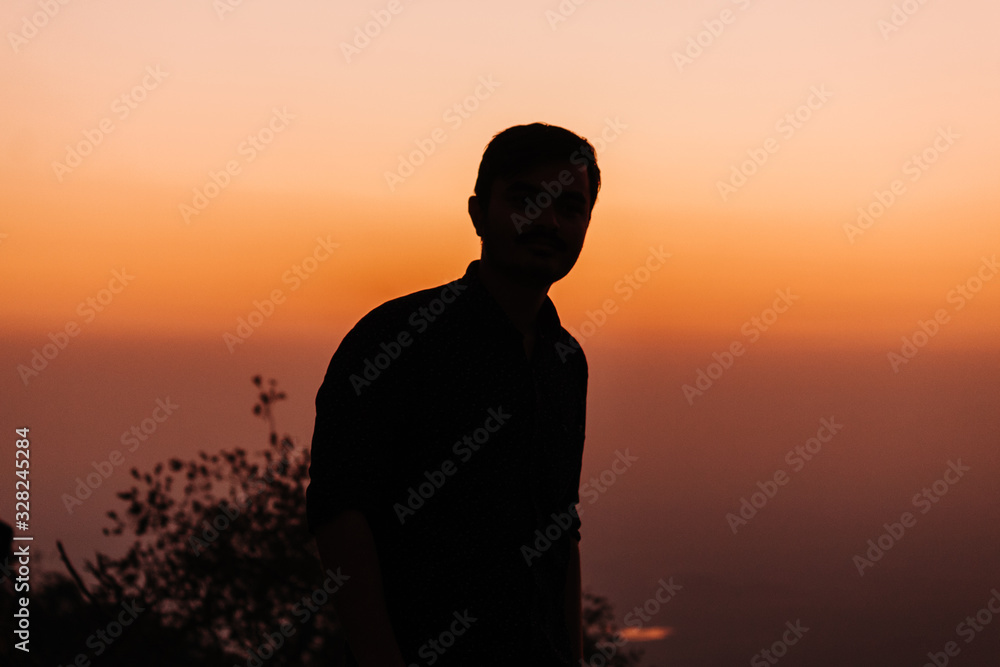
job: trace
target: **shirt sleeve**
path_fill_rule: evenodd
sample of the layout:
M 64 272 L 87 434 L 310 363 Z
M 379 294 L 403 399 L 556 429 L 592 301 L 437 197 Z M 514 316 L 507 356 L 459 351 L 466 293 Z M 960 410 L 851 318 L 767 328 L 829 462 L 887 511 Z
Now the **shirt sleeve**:
M 396 437 L 392 430 L 398 421 L 388 412 L 401 404 L 393 398 L 402 360 L 387 355 L 379 345 L 394 340 L 401 328 L 379 323 L 376 309 L 349 332 L 333 356 L 316 398 L 316 421 L 311 445 L 310 482 L 306 492 L 307 523 L 311 534 L 345 509 L 361 510 L 370 519 L 383 503 L 388 460 Z
M 582 473 L 582 461 L 585 441 L 587 389 L 589 372 L 586 360 L 581 349 L 581 384 L 582 388 L 580 398 L 579 421 L 576 426 L 579 432 L 579 451 L 577 459 L 578 463 L 576 478 L 576 483 L 573 488 L 572 503 L 578 508 L 580 500 L 579 495 L 580 478 Z M 581 539 L 581 520 L 579 516 L 579 508 L 572 518 L 569 532 L 571 537 L 578 543 Z

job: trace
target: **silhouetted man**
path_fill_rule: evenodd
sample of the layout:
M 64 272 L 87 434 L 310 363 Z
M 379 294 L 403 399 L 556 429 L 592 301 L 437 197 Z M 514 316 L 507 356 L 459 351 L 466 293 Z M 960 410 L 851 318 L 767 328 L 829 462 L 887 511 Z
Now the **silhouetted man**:
M 576 509 L 584 439 L 587 364 L 578 343 L 562 328 L 547 290 L 570 271 L 580 254 L 601 181 L 591 144 L 565 129 L 539 123 L 512 127 L 495 136 L 484 152 L 468 211 L 482 244 L 481 255 L 457 281 L 392 300 L 369 312 L 345 337 L 333 357 L 318 396 L 307 503 L 309 525 L 325 565 L 350 577 L 333 600 L 353 654 L 347 662 L 361 667 L 531 665 L 570 665 L 581 659 L 580 524 Z

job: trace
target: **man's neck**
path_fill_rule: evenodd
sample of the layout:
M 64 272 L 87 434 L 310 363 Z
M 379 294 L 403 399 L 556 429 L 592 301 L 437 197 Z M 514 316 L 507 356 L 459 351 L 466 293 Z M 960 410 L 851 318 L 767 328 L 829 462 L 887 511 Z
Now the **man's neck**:
M 531 286 L 515 282 L 498 272 L 484 258 L 479 261 L 479 276 L 487 290 L 521 333 L 532 340 L 535 334 L 537 316 L 547 296 L 548 286 Z

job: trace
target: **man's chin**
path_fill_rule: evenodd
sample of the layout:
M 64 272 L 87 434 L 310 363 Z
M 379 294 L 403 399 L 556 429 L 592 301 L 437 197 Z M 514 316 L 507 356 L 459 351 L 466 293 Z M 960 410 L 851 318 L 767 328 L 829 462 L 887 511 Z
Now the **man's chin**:
M 567 275 L 572 265 L 567 266 L 564 257 L 550 256 L 529 256 L 513 267 L 521 283 L 537 286 L 548 286 L 560 280 Z
M 545 288 L 566 276 L 576 260 L 568 261 L 565 251 L 554 249 L 548 250 L 540 248 L 536 249 L 521 247 L 514 257 L 507 257 L 500 261 L 487 250 L 486 254 L 493 265 L 514 282 L 528 286 Z

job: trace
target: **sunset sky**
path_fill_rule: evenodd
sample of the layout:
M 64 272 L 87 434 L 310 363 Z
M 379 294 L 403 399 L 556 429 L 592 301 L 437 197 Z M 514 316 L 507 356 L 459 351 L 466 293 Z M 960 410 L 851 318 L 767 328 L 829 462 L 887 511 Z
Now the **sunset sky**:
M 104 1 L 53 3 L 7 0 L 0 15 L 5 41 L 0 58 L 0 260 L 4 427 L 32 427 L 36 541 L 49 555 L 61 538 L 83 559 L 102 547 L 103 513 L 128 481 L 122 471 L 71 517 L 58 499 L 166 395 L 183 405 L 127 466 L 263 438 L 249 411 L 254 373 L 275 377 L 290 391 L 283 426 L 305 444 L 311 435 L 314 394 L 341 336 L 367 311 L 390 298 L 457 278 L 480 249 L 465 209 L 483 149 L 493 135 L 511 125 L 542 121 L 572 129 L 595 144 L 603 181 L 580 262 L 550 293 L 564 325 L 579 334 L 591 364 L 585 477 L 599 474 L 625 445 L 640 453 L 641 467 L 584 516 L 584 582 L 612 599 L 619 621 L 671 575 L 688 586 L 643 636 L 652 664 L 723 664 L 714 660 L 750 660 L 797 612 L 783 607 L 793 588 L 829 616 L 830 636 L 861 646 L 890 646 L 879 664 L 916 664 L 954 635 L 955 623 L 982 606 L 997 579 L 1000 552 L 977 537 L 996 526 L 1000 395 L 1000 41 L 1000 5 L 990 0 L 794 2 L 790 0 L 470 2 Z M 906 590 L 933 581 L 932 592 L 901 609 L 924 612 L 926 647 L 909 641 L 905 623 L 883 636 L 855 624 L 850 611 L 872 606 L 877 619 L 899 618 L 867 576 L 859 578 L 849 559 L 959 455 L 974 463 L 968 479 L 934 510 L 891 572 Z M 845 418 L 844 447 L 802 470 L 756 535 L 733 534 L 722 518 L 746 497 L 831 415 Z M 728 654 L 705 622 L 718 600 L 737 600 L 722 616 L 740 629 Z M 700 396 L 683 391 L 736 343 L 745 350 Z M 789 664 L 825 665 L 819 629 Z M 995 628 L 966 649 L 967 665 L 1000 646 Z M 257 309 L 267 316 L 241 344 L 225 338 Z M 756 629 L 747 596 L 766 598 L 772 624 Z M 654 250 L 670 256 L 651 274 L 641 268 Z M 810 559 L 841 550 L 830 571 Z M 12 499 L 4 492 L 0 516 L 10 522 Z M 12 434 L 0 454 L 13 462 Z

